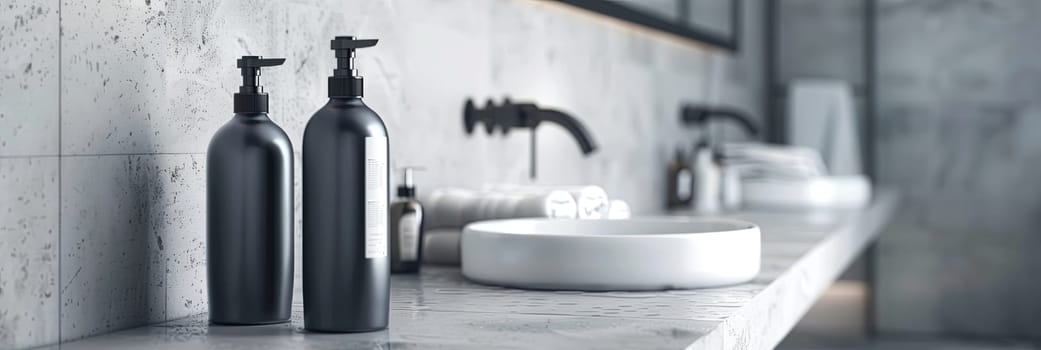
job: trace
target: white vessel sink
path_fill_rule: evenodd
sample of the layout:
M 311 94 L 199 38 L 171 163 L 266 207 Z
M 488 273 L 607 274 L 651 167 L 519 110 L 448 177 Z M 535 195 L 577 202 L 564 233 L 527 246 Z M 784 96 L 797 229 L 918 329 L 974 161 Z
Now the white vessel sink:
M 465 277 L 479 283 L 531 289 L 600 291 L 611 290 L 653 290 L 702 288 L 740 283 L 750 280 L 758 273 L 760 265 L 760 230 L 755 224 L 736 220 L 705 218 L 666 218 L 662 217 L 619 220 L 529 219 L 498 220 L 473 223 L 463 229 L 461 247 L 462 271 Z
M 757 209 L 761 208 L 778 209 L 855 209 L 865 207 L 871 200 L 871 183 L 865 176 L 859 175 L 850 176 L 825 176 L 801 180 L 747 180 L 741 183 L 742 202 L 745 207 Z

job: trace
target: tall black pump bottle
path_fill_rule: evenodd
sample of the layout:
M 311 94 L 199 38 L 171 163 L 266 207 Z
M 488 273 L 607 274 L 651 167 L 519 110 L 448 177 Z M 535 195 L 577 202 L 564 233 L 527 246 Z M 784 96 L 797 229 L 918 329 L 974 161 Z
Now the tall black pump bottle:
M 329 79 L 329 102 L 313 115 L 306 127 L 303 140 L 303 266 L 304 326 L 311 331 L 334 332 L 359 332 L 383 329 L 388 325 L 389 302 L 388 213 L 389 192 L 387 131 L 380 117 L 362 102 L 363 81 L 354 68 L 355 49 L 374 46 L 378 40 L 359 40 L 349 37 L 335 37 L 331 45 L 336 54 L 337 68 Z
M 268 118 L 268 97 L 259 84 L 260 68 L 281 65 L 285 59 L 244 56 L 237 61 L 244 80 L 239 92 L 234 95 L 234 117 L 217 131 L 209 145 L 207 156 L 207 260 L 209 305 L 211 322 L 221 324 L 264 324 L 284 322 L 290 320 L 293 289 L 293 153 L 291 143 L 285 132 Z

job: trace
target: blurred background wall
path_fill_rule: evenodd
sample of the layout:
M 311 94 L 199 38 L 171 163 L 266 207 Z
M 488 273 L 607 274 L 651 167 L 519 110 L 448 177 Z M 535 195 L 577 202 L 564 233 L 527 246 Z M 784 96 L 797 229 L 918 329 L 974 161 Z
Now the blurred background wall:
M 1031 278 L 1041 272 L 1041 256 L 1033 252 L 1041 243 L 1037 228 L 1041 211 L 1041 187 L 1033 185 L 1041 167 L 1041 73 L 1041 45 L 1036 44 L 1041 31 L 1041 2 L 1028 0 L 776 0 L 778 85 L 771 89 L 783 101 L 785 84 L 797 78 L 833 78 L 853 82 L 863 116 L 867 109 L 863 86 L 867 78 L 864 59 L 873 59 L 876 83 L 873 122 L 867 123 L 877 184 L 898 189 L 904 198 L 900 212 L 878 243 L 871 269 L 862 262 L 847 274 L 848 280 L 872 280 L 874 328 L 882 334 L 1030 337 L 1041 337 L 1041 284 Z M 874 17 L 874 52 L 866 51 L 863 20 Z
M 878 0 L 878 82 L 876 160 L 879 183 L 900 189 L 905 200 L 900 214 L 879 242 L 876 270 L 877 322 L 880 331 L 942 333 L 978 336 L 1041 336 L 1041 283 L 1032 277 L 1041 274 L 1041 256 L 1036 251 L 1041 245 L 1041 186 L 1037 186 L 1041 165 L 1041 64 L 1037 58 L 1041 52 L 1041 2 L 1030 0 Z

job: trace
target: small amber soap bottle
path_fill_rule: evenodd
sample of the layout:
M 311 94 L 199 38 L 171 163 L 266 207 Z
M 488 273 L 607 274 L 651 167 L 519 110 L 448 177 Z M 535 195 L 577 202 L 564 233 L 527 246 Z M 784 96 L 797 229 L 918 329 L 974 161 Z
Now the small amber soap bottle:
M 415 186 L 413 177 L 413 173 L 416 168 L 406 167 L 403 170 L 403 180 L 397 189 L 397 198 L 390 208 L 390 241 L 391 273 L 414 273 L 418 272 L 422 259 L 423 230 L 422 226 L 423 218 L 423 210 L 421 204 L 416 198 Z

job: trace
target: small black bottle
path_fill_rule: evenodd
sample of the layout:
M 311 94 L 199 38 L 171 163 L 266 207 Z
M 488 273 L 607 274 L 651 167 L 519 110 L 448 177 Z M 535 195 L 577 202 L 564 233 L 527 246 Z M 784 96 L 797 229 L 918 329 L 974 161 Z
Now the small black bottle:
M 418 273 L 422 260 L 423 224 L 423 210 L 421 204 L 416 198 L 416 192 L 413 177 L 413 168 L 405 167 L 403 171 L 403 181 L 397 188 L 398 199 L 390 207 L 390 239 L 391 273 Z
M 355 49 L 374 46 L 377 40 L 356 40 L 352 37 L 336 37 L 331 44 L 336 53 L 337 68 L 329 79 L 329 101 L 308 121 L 303 138 L 303 271 L 304 325 L 307 330 L 326 332 L 358 332 L 387 328 L 389 308 L 388 210 L 389 192 L 387 167 L 389 163 L 387 132 L 381 118 L 362 102 L 363 91 L 362 78 L 355 73 L 353 60 Z
M 285 132 L 268 118 L 268 97 L 259 84 L 260 68 L 281 65 L 285 60 L 280 58 L 266 59 L 256 56 L 244 56 L 237 61 L 243 77 L 243 84 L 234 96 L 234 117 L 217 131 L 209 145 L 207 156 L 207 269 L 210 318 L 212 323 L 245 325 L 278 323 L 290 320 L 293 289 L 293 153 L 291 143 Z

